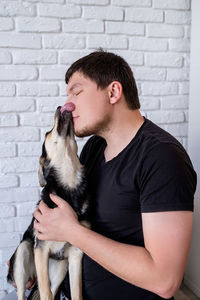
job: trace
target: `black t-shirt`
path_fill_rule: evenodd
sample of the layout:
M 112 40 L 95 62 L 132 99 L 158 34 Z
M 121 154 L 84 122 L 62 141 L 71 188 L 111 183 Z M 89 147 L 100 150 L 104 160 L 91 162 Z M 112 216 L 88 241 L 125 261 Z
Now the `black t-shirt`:
M 93 230 L 107 237 L 120 242 L 144 247 L 144 242 L 141 213 L 184 210 L 193 210 L 193 197 L 196 185 L 196 175 L 194 171 L 190 160 L 186 152 L 180 143 L 168 133 L 147 119 L 145 121 L 138 131 L 136 135 L 132 140 L 118 155 L 108 162 L 105 162 L 104 153 L 106 142 L 103 138 L 95 136 L 91 137 L 84 147 L 80 158 L 81 162 L 85 167 L 91 195 L 91 204 L 92 202 L 91 214 L 92 230 Z M 162 299 L 157 295 L 128 283 L 109 272 L 92 260 L 88 256 L 84 255 L 83 260 L 83 300 L 123 300 Z

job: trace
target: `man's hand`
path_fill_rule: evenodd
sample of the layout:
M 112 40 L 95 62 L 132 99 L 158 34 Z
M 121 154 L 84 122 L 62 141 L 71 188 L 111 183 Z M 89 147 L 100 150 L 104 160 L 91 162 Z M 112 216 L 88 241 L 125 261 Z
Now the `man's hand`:
M 70 242 L 75 232 L 76 225 L 79 225 L 78 218 L 75 212 L 69 204 L 61 198 L 55 195 L 51 194 L 50 195 L 51 200 L 59 207 L 52 209 L 47 206 L 42 200 L 39 205 L 36 209 L 34 213 L 35 220 L 34 223 L 34 228 L 36 231 L 36 235 L 38 239 L 43 240 L 49 240 L 66 242 Z
M 25 288 L 31 290 L 35 285 L 37 281 L 36 277 L 32 277 L 34 278 L 29 278 L 28 282 L 26 284 Z M 16 282 L 10 282 L 11 285 L 15 288 L 17 288 L 16 284 L 14 283 Z M 10 261 L 7 262 L 8 268 L 8 272 L 9 274 L 10 262 Z

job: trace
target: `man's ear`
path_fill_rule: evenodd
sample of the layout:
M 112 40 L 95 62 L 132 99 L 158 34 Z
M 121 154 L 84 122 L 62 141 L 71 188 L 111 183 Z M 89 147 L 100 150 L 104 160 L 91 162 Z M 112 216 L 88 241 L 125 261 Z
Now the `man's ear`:
M 121 83 L 117 81 L 113 81 L 113 83 L 112 81 L 108 87 L 109 96 L 110 100 L 110 103 L 113 104 L 117 103 L 120 99 L 122 95 L 122 87 Z

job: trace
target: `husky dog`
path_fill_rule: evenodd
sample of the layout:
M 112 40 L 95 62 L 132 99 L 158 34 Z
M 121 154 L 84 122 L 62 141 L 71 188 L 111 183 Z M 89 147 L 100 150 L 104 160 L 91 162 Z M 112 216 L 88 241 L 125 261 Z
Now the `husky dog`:
M 35 235 L 33 226 L 34 218 L 27 230 L 24 234 L 21 242 L 10 260 L 10 266 L 7 278 L 10 283 L 15 282 L 17 288 L 18 300 L 25 300 L 25 286 L 29 278 L 37 277 L 40 296 L 40 300 L 53 300 L 63 279 L 64 279 L 69 268 L 69 272 L 71 296 L 73 300 L 82 300 L 82 266 L 81 268 L 82 253 L 79 249 L 66 242 L 44 241 L 39 240 Z M 54 125 L 51 131 L 47 132 L 45 138 L 42 148 L 42 154 L 40 158 L 39 175 L 40 186 L 44 187 L 41 193 L 41 199 L 38 203 L 42 200 L 52 209 L 57 205 L 50 199 L 49 194 L 53 193 L 59 196 L 69 203 L 76 212 L 80 221 L 86 226 L 90 226 L 87 221 L 89 209 L 87 187 L 83 166 L 81 165 L 77 155 L 77 145 L 74 136 L 72 113 L 65 110 L 63 112 L 59 106 L 55 112 Z

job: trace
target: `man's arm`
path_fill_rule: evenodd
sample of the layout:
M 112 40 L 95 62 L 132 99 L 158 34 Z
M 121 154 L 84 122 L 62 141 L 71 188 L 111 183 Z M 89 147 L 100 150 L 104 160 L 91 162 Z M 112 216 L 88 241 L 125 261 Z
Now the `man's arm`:
M 38 239 L 48 240 L 67 241 L 79 248 L 90 257 L 105 268 L 119 277 L 135 285 L 153 292 L 164 298 L 169 298 L 174 295 L 180 284 L 182 279 L 188 255 L 191 236 L 192 224 L 192 212 L 187 211 L 146 213 L 142 214 L 143 228 L 145 248 L 131 245 L 124 244 L 114 241 L 88 229 L 79 224 L 76 214 L 68 204 L 57 196 L 52 196 L 52 200 L 59 206 L 53 210 L 49 209 L 43 202 L 40 203 L 39 208 L 35 211 L 34 216 L 39 222 L 34 224 L 35 229 L 42 233 L 37 233 Z

